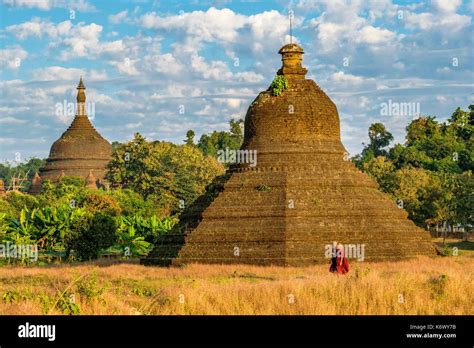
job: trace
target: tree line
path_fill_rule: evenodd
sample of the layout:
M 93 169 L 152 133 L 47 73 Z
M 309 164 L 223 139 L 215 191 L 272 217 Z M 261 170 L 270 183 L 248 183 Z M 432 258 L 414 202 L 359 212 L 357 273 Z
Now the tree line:
M 114 253 L 124 257 L 145 255 L 161 233 L 169 231 L 178 220 L 179 214 L 205 191 L 214 178 L 224 173 L 227 167 L 215 158 L 220 149 L 239 149 L 243 141 L 242 120 L 230 120 L 228 131 L 216 131 L 203 135 L 195 142 L 195 131 L 189 130 L 182 144 L 148 140 L 138 133 L 127 143 L 113 143 L 113 156 L 107 167 L 106 179 L 111 184 L 109 189 L 90 190 L 86 188 L 84 178 L 65 177 L 56 183 L 45 181 L 39 195 L 35 196 L 20 192 L 10 192 L 0 199 L 0 243 L 38 244 L 52 260 L 59 258 L 85 260 L 95 258 L 104 253 Z M 410 218 L 418 225 L 425 228 L 442 225 L 459 226 L 472 229 L 474 206 L 474 180 L 472 176 L 474 165 L 473 139 L 474 121 L 474 106 L 470 105 L 468 111 L 457 108 L 446 122 L 440 122 L 431 116 L 423 116 L 411 121 L 406 128 L 405 143 L 392 145 L 393 136 L 382 123 L 373 123 L 368 130 L 369 141 L 360 154 L 352 158 L 355 165 L 376 180 L 382 191 L 391 195 L 408 213 Z M 12 178 L 27 174 L 31 178 L 44 161 L 35 158 L 17 166 L 6 163 L 0 165 L 0 176 L 8 186 Z

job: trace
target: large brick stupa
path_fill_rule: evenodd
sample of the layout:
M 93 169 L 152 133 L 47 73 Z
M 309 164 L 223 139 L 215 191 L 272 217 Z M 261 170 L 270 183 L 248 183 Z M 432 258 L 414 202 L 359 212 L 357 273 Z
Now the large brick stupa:
M 34 194 L 39 192 L 43 181 L 47 179 L 56 182 L 62 177 L 67 176 L 79 176 L 87 180 L 87 186 L 93 188 L 102 181 L 106 172 L 106 165 L 110 161 L 112 154 L 112 147 L 110 143 L 100 135 L 92 125 L 87 114 L 85 88 L 83 81 L 81 76 L 77 90 L 76 116 L 70 126 L 52 146 L 45 167 L 40 169 L 40 174 L 36 173 L 29 192 Z
M 303 51 L 297 44 L 288 44 L 281 48 L 283 67 L 276 73 L 287 78 L 288 86 L 278 97 L 270 89 L 260 93 L 250 106 L 246 114 L 244 140 L 241 150 L 257 150 L 257 165 L 242 164 L 232 166 L 224 176 L 217 178 L 204 195 L 182 213 L 180 225 L 163 237 L 143 263 L 149 264 L 172 265 L 195 263 L 240 263 L 264 265 L 306 265 L 327 262 L 327 250 L 334 240 L 346 245 L 364 246 L 364 260 L 371 261 L 403 259 L 418 255 L 435 255 L 428 232 L 415 226 L 404 210 L 399 208 L 393 198 L 379 191 L 378 186 L 368 175 L 359 171 L 347 157 L 347 152 L 340 140 L 340 126 L 337 107 L 313 80 L 305 78 L 307 70 L 301 66 Z

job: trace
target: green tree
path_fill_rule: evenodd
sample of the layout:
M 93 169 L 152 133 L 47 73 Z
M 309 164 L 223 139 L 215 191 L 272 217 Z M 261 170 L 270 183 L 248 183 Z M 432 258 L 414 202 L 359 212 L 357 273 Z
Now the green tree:
M 106 176 L 113 186 L 132 190 L 139 193 L 148 200 L 153 201 L 160 205 L 169 209 L 169 213 L 181 210 L 180 206 L 190 204 L 203 192 L 206 185 L 210 183 L 215 176 L 223 173 L 224 168 L 216 159 L 205 155 L 196 147 L 185 145 L 177 145 L 167 142 L 157 142 L 151 143 L 144 140 L 138 133 L 134 140 L 118 147 L 114 152 L 112 160 L 109 164 Z
M 200 139 L 198 143 L 198 147 L 204 154 L 209 156 L 216 157 L 219 150 L 224 150 L 227 148 L 230 150 L 239 150 L 242 144 L 243 138 L 242 128 L 243 120 L 239 119 L 240 120 L 230 120 L 229 124 L 230 126 L 230 132 L 222 131 L 215 131 L 210 134 L 203 134 Z
M 404 144 L 397 144 L 388 150 L 388 157 L 375 156 L 377 152 L 385 152 L 384 147 L 390 138 L 383 136 L 386 132 L 382 126 L 374 124 L 369 131 L 370 144 L 364 148 L 360 156 L 354 157 L 354 162 L 378 182 L 382 190 L 403 201 L 410 218 L 420 226 L 439 224 L 455 225 L 460 223 L 468 227 L 472 222 L 472 173 L 474 160 L 472 134 L 474 106 L 470 104 L 468 112 L 458 107 L 446 123 L 440 123 L 433 117 L 420 117 L 410 122 L 406 129 L 406 140 Z
M 150 164 L 150 158 L 152 153 L 153 145 L 152 143 L 148 142 L 138 133 L 136 133 L 133 140 L 124 144 L 117 145 L 113 153 L 112 159 L 107 166 L 108 171 L 105 178 L 110 182 L 113 187 L 129 188 L 136 191 L 136 192 L 148 194 L 152 192 L 144 192 L 143 188 L 140 182 L 149 182 L 149 173 L 153 169 Z
M 195 132 L 192 130 L 188 130 L 186 134 L 185 144 L 190 145 L 195 145 L 194 142 Z
M 392 193 L 395 187 L 395 168 L 392 162 L 383 156 L 380 156 L 373 158 L 364 164 L 364 171 L 374 178 L 377 182 L 383 192 Z
M 369 144 L 365 145 L 362 151 L 361 155 L 355 156 L 353 160 L 356 165 L 361 169 L 363 168 L 364 164 L 376 157 L 381 156 L 387 156 L 387 152 L 385 149 L 390 143 L 393 139 L 392 135 L 385 127 L 382 123 L 374 123 L 369 127 L 368 132 L 369 140 L 370 140 Z
M 112 246 L 117 240 L 116 232 L 117 226 L 115 219 L 108 215 L 100 213 L 92 215 L 88 214 L 81 217 L 72 228 L 71 232 L 66 239 L 65 244 L 68 254 L 73 250 L 77 258 L 81 261 L 85 261 L 99 258 L 98 257 L 100 252 Z
M 474 105 L 469 105 L 470 112 L 465 111 L 458 107 L 451 116 L 451 117 L 448 121 L 450 125 L 454 130 L 456 136 L 464 140 L 470 139 L 473 133 L 474 127 L 471 120 L 473 111 L 474 109 Z
M 373 123 L 369 128 L 368 133 L 370 141 L 369 147 L 371 148 L 373 152 L 375 157 L 379 156 L 383 156 L 387 154 L 384 149 L 388 146 L 393 139 L 392 135 L 385 127 L 382 123 Z
M 457 177 L 456 187 L 454 191 L 454 195 L 455 215 L 456 213 L 455 221 L 465 226 L 470 225 L 474 225 L 474 178 L 472 172 L 468 171 Z

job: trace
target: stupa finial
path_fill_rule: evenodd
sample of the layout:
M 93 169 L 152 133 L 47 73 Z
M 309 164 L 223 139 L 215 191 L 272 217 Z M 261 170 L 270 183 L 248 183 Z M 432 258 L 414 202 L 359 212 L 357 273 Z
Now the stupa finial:
M 85 104 L 86 101 L 85 88 L 82 77 L 81 75 L 80 80 L 77 89 L 77 115 L 86 115 L 86 111 Z
M 285 75 L 285 77 L 289 78 L 304 79 L 307 72 L 307 69 L 302 66 L 302 57 L 304 53 L 303 49 L 299 45 L 294 43 L 290 43 L 283 46 L 279 51 L 282 56 L 282 68 L 278 71 L 277 75 Z
M 85 103 L 86 99 L 85 92 L 85 88 L 82 77 L 81 75 L 80 80 L 77 89 L 78 90 L 77 95 L 77 102 L 80 103 Z
M 85 89 L 85 87 L 83 81 L 82 75 L 81 74 L 79 84 L 77 88 L 78 89 Z
M 289 13 L 290 30 L 290 45 L 292 42 L 292 26 L 293 12 L 291 9 Z

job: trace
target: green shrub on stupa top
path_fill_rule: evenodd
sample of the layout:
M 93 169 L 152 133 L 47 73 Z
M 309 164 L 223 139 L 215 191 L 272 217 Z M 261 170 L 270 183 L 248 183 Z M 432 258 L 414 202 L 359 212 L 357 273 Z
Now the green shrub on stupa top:
M 280 96 L 283 91 L 284 90 L 288 88 L 288 81 L 285 76 L 281 75 L 277 75 L 272 82 L 269 88 L 274 96 Z

